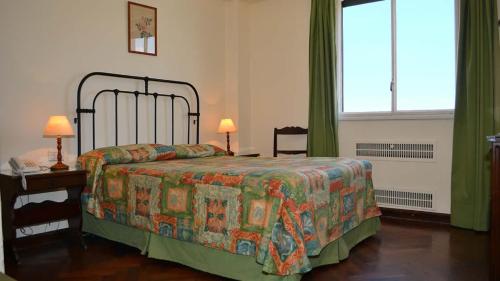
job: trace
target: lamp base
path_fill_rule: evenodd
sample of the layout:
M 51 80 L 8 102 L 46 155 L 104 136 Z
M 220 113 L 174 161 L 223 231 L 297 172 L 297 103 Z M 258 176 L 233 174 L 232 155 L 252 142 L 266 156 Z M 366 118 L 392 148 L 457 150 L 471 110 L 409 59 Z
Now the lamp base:
M 69 168 L 69 166 L 65 164 L 62 163 L 62 156 L 61 152 L 62 146 L 61 141 L 61 137 L 57 137 L 57 151 L 58 149 L 57 158 L 57 163 L 50 167 L 50 170 L 53 171 L 68 170 Z
M 234 156 L 234 152 L 231 151 L 230 146 L 230 137 L 229 132 L 226 132 L 227 140 L 227 152 L 226 152 L 228 156 Z
M 50 167 L 51 172 L 52 171 L 56 171 L 67 170 L 69 169 L 69 166 L 61 162 L 57 162 L 57 163 Z

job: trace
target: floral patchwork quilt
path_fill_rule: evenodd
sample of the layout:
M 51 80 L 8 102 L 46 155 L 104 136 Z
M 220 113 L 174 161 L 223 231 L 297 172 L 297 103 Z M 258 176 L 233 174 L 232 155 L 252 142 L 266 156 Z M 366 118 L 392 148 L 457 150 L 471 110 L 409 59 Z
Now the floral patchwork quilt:
M 308 256 L 318 255 L 325 245 L 335 240 L 367 219 L 381 214 L 374 200 L 371 165 L 368 161 L 343 158 L 271 158 L 235 157 L 225 156 L 223 149 L 210 145 L 158 145 L 147 144 L 103 148 L 91 151 L 79 157 L 78 164 L 88 171 L 87 186 L 82 197 L 88 212 L 99 218 L 143 229 L 163 236 L 199 244 L 237 254 L 255 256 L 257 262 L 263 265 L 263 272 L 280 275 L 304 273 L 312 269 Z

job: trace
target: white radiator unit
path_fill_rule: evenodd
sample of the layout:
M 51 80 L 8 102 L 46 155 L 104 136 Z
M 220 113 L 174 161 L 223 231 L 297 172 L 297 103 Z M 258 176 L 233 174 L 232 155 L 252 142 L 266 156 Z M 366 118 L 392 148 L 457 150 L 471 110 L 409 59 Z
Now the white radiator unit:
M 435 202 L 436 198 L 427 182 L 423 177 L 421 182 L 415 173 L 422 173 L 422 169 L 429 173 L 429 167 L 433 167 L 436 162 L 437 145 L 435 140 L 424 139 L 416 140 L 378 139 L 371 140 L 360 140 L 355 142 L 354 151 L 356 158 L 373 161 L 374 167 L 374 172 L 379 179 L 382 179 L 382 184 L 377 186 L 377 182 L 375 182 L 375 197 L 378 205 L 382 207 L 401 209 L 428 211 L 435 211 Z M 399 174 L 406 174 L 412 179 L 408 180 L 403 176 L 396 175 Z M 410 186 L 419 186 L 423 188 L 413 188 Z M 408 163 L 401 163 L 403 161 Z
M 423 192 L 405 191 L 399 188 L 393 189 L 380 189 L 376 188 L 375 191 L 375 197 L 377 204 L 381 207 L 395 208 L 404 209 L 408 209 L 433 210 L 433 193 L 429 192 Z
M 356 142 L 355 155 L 360 158 L 379 160 L 392 160 L 415 161 L 434 161 L 435 157 L 435 144 L 431 142 L 421 143 L 399 142 L 380 142 Z

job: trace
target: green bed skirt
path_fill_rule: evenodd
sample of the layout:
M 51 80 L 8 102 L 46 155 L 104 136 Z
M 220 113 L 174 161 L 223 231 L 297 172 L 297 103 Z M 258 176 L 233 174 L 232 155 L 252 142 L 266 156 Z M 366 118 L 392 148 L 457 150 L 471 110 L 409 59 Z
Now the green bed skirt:
M 137 248 L 144 254 L 151 258 L 176 262 L 199 270 L 226 277 L 239 280 L 272 281 L 276 280 L 285 281 L 299 281 L 303 275 L 280 276 L 262 273 L 262 265 L 256 263 L 255 257 L 239 255 L 206 247 L 196 244 L 173 239 L 128 226 L 108 221 L 98 219 L 84 211 L 83 218 L 83 231 Z M 376 217 L 362 222 L 359 226 L 351 230 L 340 238 L 326 246 L 321 252 L 319 256 L 309 257 L 313 267 L 329 264 L 335 264 L 348 257 L 350 249 L 360 242 L 376 233 L 380 227 L 380 219 Z

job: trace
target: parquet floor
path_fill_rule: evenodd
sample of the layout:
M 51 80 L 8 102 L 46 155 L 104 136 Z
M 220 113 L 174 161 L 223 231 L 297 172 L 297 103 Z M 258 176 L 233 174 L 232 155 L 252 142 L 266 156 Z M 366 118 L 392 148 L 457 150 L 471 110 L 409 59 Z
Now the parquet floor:
M 377 235 L 366 240 L 353 249 L 348 259 L 338 264 L 318 268 L 307 274 L 302 280 L 307 281 L 337 281 L 359 281 L 428 280 L 437 281 L 488 280 L 488 235 L 449 227 L 406 223 L 394 221 L 384 220 L 380 231 Z M 99 238 L 87 238 L 88 248 L 86 252 L 75 246 L 68 246 L 63 243 L 54 243 L 25 251 L 21 255 L 21 263 L 17 266 L 7 259 L 6 264 L 7 274 L 19 280 L 32 280 L 36 281 L 55 280 L 99 281 L 178 280 L 186 281 L 197 280 L 228 280 L 223 278 L 202 272 L 174 263 L 149 259 L 141 256 L 138 250 Z

